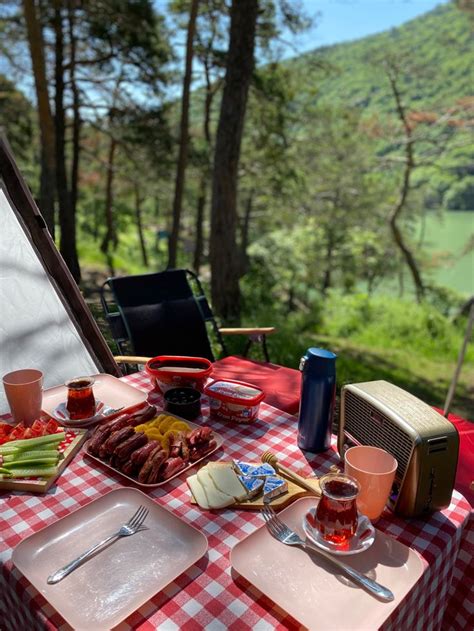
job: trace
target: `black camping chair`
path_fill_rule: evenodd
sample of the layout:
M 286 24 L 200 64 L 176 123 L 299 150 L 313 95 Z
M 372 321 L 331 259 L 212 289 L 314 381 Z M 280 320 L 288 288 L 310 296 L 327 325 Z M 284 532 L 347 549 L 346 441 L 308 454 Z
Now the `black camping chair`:
M 242 328 L 220 328 L 217 324 L 196 273 L 183 269 L 175 269 L 156 273 L 110 278 L 103 285 L 100 292 L 101 303 L 114 340 L 123 356 L 116 357 L 117 361 L 127 363 L 131 361 L 130 352 L 136 356 L 137 363 L 141 363 L 147 357 L 162 355 L 181 355 L 201 357 L 214 361 L 215 357 L 209 336 L 209 330 L 221 354 L 228 355 L 223 335 L 243 334 L 248 336 L 244 354 L 246 356 L 253 342 L 260 342 L 266 361 L 270 361 L 266 344 L 266 335 L 275 331 L 274 327 Z

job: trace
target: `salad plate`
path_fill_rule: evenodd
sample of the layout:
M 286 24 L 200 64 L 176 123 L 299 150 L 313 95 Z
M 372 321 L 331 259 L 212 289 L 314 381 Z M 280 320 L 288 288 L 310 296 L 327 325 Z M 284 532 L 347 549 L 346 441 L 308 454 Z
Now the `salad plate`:
M 58 465 L 56 475 L 45 478 L 39 477 L 11 479 L 7 478 L 0 480 L 0 491 L 4 490 L 21 491 L 31 493 L 43 493 L 47 492 L 60 476 L 79 450 L 86 439 L 88 433 L 86 429 L 64 428 L 66 434 L 64 440 L 60 443 L 58 448 L 61 455 L 61 459 Z

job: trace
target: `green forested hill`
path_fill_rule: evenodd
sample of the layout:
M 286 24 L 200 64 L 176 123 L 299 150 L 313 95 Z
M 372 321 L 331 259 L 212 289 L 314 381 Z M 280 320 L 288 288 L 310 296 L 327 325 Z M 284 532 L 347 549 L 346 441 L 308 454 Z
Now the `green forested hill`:
M 346 104 L 383 112 L 394 111 L 393 100 L 383 72 L 381 60 L 387 55 L 393 55 L 401 68 L 410 71 L 405 73 L 401 83 L 408 106 L 417 109 L 437 109 L 452 106 L 458 99 L 474 94 L 474 39 L 472 33 L 472 23 L 467 15 L 450 3 L 437 7 L 432 11 L 397 28 L 356 41 L 317 49 L 293 60 L 294 67 L 300 74 L 306 86 L 316 85 L 318 97 L 322 102 Z
M 325 108 L 333 111 L 342 108 L 356 111 L 368 137 L 376 141 L 374 150 L 381 156 L 397 147 L 402 150 L 402 135 L 395 102 L 387 71 L 389 65 L 396 77 L 398 90 L 417 139 L 417 171 L 414 178 L 423 188 L 424 206 L 460 210 L 474 210 L 474 145 L 472 132 L 474 123 L 474 50 L 473 23 L 470 14 L 457 8 L 454 3 L 447 3 L 397 28 L 356 41 L 318 49 L 289 61 L 289 68 L 297 83 L 296 108 L 306 113 L 310 102 L 314 108 Z M 318 125 L 318 113 L 311 115 L 302 113 L 301 125 L 308 130 Z

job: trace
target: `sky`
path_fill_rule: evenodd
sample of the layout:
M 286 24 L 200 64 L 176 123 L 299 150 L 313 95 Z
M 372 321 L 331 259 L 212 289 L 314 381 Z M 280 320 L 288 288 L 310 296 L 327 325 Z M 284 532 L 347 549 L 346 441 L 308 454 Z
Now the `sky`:
M 345 41 L 357 39 L 398 26 L 444 3 L 448 0 L 299 0 L 308 15 L 316 16 L 316 25 L 310 32 L 297 35 L 294 39 L 295 49 L 290 56 L 322 46 L 325 46 Z

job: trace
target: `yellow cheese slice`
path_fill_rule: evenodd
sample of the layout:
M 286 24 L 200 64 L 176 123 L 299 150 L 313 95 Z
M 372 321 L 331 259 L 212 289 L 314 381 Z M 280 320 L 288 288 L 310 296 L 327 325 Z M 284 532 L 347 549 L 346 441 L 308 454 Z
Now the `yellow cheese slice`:
M 241 501 L 246 498 L 248 495 L 247 491 L 240 481 L 230 462 L 228 466 L 223 465 L 213 466 L 209 463 L 206 467 L 212 480 L 219 491 L 220 491 L 235 498 L 236 500 Z
M 204 488 L 205 493 L 210 508 L 216 508 L 214 509 L 223 508 L 232 505 L 235 501 L 234 496 L 226 493 L 217 488 L 206 466 L 198 470 L 197 477 L 198 480 Z
M 210 508 L 205 490 L 203 486 L 198 479 L 196 474 L 192 475 L 187 478 L 187 483 L 195 499 L 199 506 L 205 509 L 209 509 Z

